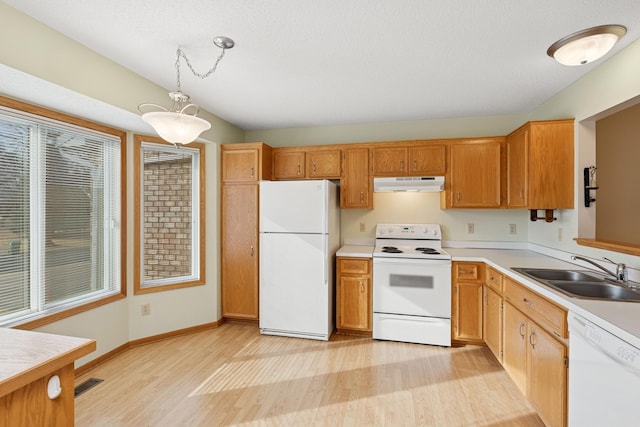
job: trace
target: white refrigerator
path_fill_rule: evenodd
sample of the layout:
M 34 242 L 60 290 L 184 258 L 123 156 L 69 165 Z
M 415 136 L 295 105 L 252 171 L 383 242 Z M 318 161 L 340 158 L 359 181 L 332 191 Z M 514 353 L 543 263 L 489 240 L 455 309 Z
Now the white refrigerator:
M 340 218 L 338 185 L 326 180 L 309 180 L 305 181 L 260 181 L 260 286 L 260 305 L 259 326 L 262 334 L 295 337 L 322 340 L 328 340 L 334 329 L 334 300 L 335 276 L 334 272 L 335 256 L 340 244 Z

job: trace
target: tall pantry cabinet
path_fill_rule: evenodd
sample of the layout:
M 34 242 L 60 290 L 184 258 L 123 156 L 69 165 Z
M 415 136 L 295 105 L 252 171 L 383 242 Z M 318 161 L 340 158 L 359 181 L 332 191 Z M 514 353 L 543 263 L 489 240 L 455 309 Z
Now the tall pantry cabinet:
M 221 276 L 222 314 L 224 318 L 240 320 L 255 321 L 259 318 L 259 180 L 271 178 L 271 147 L 261 143 L 252 143 L 248 144 L 221 145 L 221 172 L 222 176 L 221 209 L 222 238 L 221 249 Z

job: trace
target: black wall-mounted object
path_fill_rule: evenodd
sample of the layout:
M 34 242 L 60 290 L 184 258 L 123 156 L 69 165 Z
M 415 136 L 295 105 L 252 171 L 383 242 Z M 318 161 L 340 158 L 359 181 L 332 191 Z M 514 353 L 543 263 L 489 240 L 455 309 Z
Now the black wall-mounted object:
M 596 201 L 596 199 L 592 197 L 590 191 L 592 190 L 596 190 L 600 187 L 596 186 L 592 186 L 590 177 L 595 171 L 595 166 L 591 166 L 593 167 L 588 167 L 584 168 L 583 174 L 584 178 L 584 199 L 585 207 L 590 207 L 591 203 Z

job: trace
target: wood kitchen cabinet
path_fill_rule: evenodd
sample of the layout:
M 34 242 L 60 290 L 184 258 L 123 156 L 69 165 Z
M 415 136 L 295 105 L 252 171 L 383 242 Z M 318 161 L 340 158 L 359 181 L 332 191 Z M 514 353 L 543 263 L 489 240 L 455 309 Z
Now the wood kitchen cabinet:
M 503 320 L 503 300 L 502 296 L 503 280 L 502 274 L 487 265 L 485 275 L 486 279 L 483 288 L 484 307 L 483 308 L 483 337 L 484 341 L 497 359 L 502 362 L 503 356 L 502 342 Z
M 258 207 L 259 186 L 255 184 L 236 184 L 234 185 L 224 185 L 222 189 L 222 240 L 221 251 L 222 315 L 226 318 L 248 320 L 259 320 L 259 302 L 258 298 L 259 282 L 259 260 Z
M 222 145 L 222 172 L 223 184 L 221 190 L 221 276 L 222 315 L 226 318 L 253 321 L 259 320 L 258 280 L 259 276 L 259 180 L 271 178 L 271 147 L 261 143 Z
M 574 148 L 574 120 L 545 121 L 529 122 L 507 136 L 507 204 L 508 208 L 545 209 L 572 209 L 574 205 Z
M 311 179 L 339 179 L 341 176 L 341 168 L 342 154 L 340 149 L 313 149 L 306 152 L 306 163 L 305 168 L 306 174 L 306 178 Z
M 392 146 L 384 145 L 377 147 L 371 148 L 372 176 L 390 176 L 394 177 L 405 176 L 413 176 L 444 175 L 446 171 L 446 144 L 433 144 L 425 145 L 417 142 L 412 144 L 404 146 Z
M 305 179 L 305 152 L 299 148 L 293 149 L 283 148 L 285 149 L 274 149 L 272 155 L 273 166 L 272 164 L 273 173 L 272 178 L 276 180 Z
M 262 179 L 268 179 L 271 175 L 271 147 L 261 143 L 248 143 L 244 144 L 232 144 L 222 145 L 221 150 L 221 163 L 222 179 L 223 183 L 228 182 L 256 182 Z
M 371 259 L 365 258 L 337 257 L 336 316 L 336 328 L 338 332 L 371 335 L 372 331 L 372 300 Z
M 452 143 L 450 148 L 449 177 L 440 207 L 447 208 L 498 208 L 502 206 L 503 179 L 502 164 L 504 138 L 491 138 L 479 140 L 467 140 Z
M 341 208 L 364 208 L 369 209 L 373 208 L 373 191 L 372 179 L 369 173 L 369 148 L 343 148 L 342 155 L 343 172 L 341 180 L 341 188 L 340 192 Z
M 568 363 L 566 338 L 566 323 L 558 328 L 563 322 L 561 315 L 566 320 L 566 311 L 514 281 L 506 277 L 505 284 L 503 354 L 503 366 L 520 389 L 528 398 L 547 426 L 565 426 L 567 421 L 567 367 Z
M 484 275 L 484 264 L 472 262 L 452 262 L 452 282 L 453 286 L 452 293 L 452 340 L 461 343 L 466 343 L 480 344 L 483 340 L 483 298 L 482 298 Z

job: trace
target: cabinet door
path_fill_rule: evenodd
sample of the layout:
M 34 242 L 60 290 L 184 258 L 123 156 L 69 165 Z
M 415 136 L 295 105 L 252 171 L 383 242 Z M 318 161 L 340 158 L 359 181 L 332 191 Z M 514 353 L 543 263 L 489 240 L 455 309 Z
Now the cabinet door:
M 476 143 L 454 144 L 451 147 L 451 207 L 468 208 L 492 207 L 496 208 L 501 206 L 501 143 L 492 141 Z
M 504 316 L 503 320 L 504 324 L 503 347 L 503 366 L 523 394 L 527 395 L 527 321 L 526 317 L 509 303 L 505 301 L 504 306 Z
M 502 303 L 502 297 L 496 292 L 485 284 L 483 288 L 484 292 L 483 325 L 483 333 L 484 341 L 497 359 L 502 362 Z
M 306 174 L 307 178 L 329 179 L 340 178 L 341 172 L 341 150 L 323 150 L 321 151 L 310 151 L 306 153 Z
M 464 283 L 460 282 L 455 285 L 455 291 L 456 317 L 454 321 L 454 339 L 465 340 L 473 340 L 482 341 L 482 285 L 479 283 Z
M 527 395 L 532 404 L 547 426 L 566 426 L 566 409 L 567 371 L 566 362 L 567 352 L 566 347 L 532 321 L 529 321 L 528 340 L 528 358 Z
M 446 149 L 445 145 L 432 145 L 434 146 L 414 147 L 409 148 L 409 175 L 444 175 L 446 171 Z
M 259 149 L 239 149 L 237 150 L 222 150 L 222 176 L 223 182 L 247 182 L 258 181 Z
M 224 317 L 258 320 L 258 262 L 259 258 L 258 249 L 258 184 L 231 184 L 222 186 L 222 233 L 221 256 L 222 312 Z
M 369 175 L 369 148 L 346 148 L 343 152 L 343 156 L 344 174 L 341 180 L 341 188 L 340 195 L 342 208 L 373 208 L 371 179 Z
M 340 277 L 338 284 L 337 297 L 337 303 L 338 317 L 337 328 L 361 331 L 371 331 L 371 282 L 369 278 L 365 276 L 353 276 L 345 275 Z
M 273 161 L 273 179 L 277 180 L 296 179 L 305 179 L 305 153 L 300 151 L 274 151 L 272 155 Z
M 507 201 L 508 207 L 517 208 L 526 208 L 528 205 L 528 186 L 527 180 L 529 175 L 528 166 L 529 132 L 529 128 L 526 127 L 509 136 L 507 140 Z
M 404 147 L 393 148 L 381 147 L 372 149 L 372 172 L 373 176 L 405 176 L 408 174 L 407 167 L 407 157 L 408 149 Z

